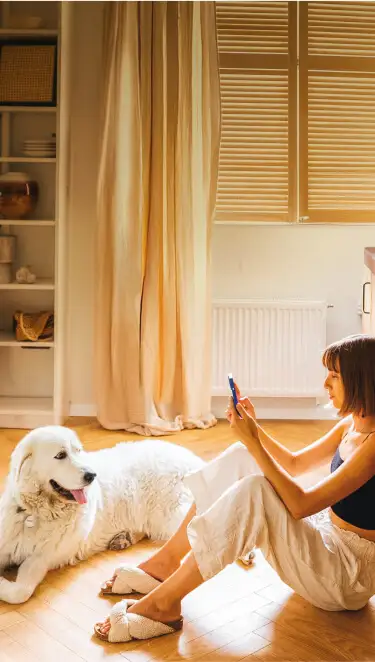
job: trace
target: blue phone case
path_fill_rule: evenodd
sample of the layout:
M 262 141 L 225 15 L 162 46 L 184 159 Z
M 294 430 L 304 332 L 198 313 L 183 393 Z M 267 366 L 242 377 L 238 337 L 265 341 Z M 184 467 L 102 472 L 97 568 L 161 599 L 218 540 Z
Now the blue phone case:
M 237 395 L 236 392 L 233 378 L 232 373 L 229 373 L 228 376 L 229 385 L 230 387 L 233 399 L 234 405 L 236 407 L 238 403 Z

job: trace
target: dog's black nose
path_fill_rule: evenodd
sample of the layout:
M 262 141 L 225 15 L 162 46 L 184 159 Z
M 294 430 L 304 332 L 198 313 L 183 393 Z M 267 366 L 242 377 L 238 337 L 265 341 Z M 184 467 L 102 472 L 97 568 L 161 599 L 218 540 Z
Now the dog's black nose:
M 95 479 L 96 477 L 96 473 L 89 472 L 85 472 L 84 477 L 84 479 L 87 484 L 91 484 Z

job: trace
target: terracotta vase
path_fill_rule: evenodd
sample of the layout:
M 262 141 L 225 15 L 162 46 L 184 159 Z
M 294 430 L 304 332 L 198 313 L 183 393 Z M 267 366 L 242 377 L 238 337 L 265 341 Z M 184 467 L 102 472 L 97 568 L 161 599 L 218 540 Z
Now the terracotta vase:
M 37 182 L 33 180 L 25 173 L 9 172 L 0 176 L 0 219 L 17 220 L 24 219 L 31 215 L 35 209 L 38 199 L 38 195 L 39 191 Z

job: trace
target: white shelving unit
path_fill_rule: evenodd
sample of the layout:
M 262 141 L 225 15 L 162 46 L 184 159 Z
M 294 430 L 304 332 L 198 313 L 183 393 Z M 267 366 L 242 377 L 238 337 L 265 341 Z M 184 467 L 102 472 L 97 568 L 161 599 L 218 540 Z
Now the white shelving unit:
M 32 284 L 20 284 L 17 282 L 13 282 L 6 284 L 0 284 L 0 290 L 25 290 L 30 291 L 51 290 L 55 290 L 55 285 L 53 279 L 49 278 L 38 278 L 36 282 Z
M 31 107 L 25 106 L 6 106 L 4 105 L 1 107 L 3 112 L 16 113 L 35 113 L 35 107 L 29 106 Z M 40 106 L 38 109 L 38 113 L 51 113 L 56 114 L 56 107 L 52 106 Z M 1 41 L 1 35 L 0 38 Z
M 40 38 L 45 38 L 58 37 L 59 31 L 56 29 L 45 29 L 43 28 L 35 29 L 5 28 L 0 28 L 0 38 L 4 40 L 25 38 L 33 37 Z M 15 8 L 11 6 L 10 11 L 8 15 L 6 20 L 9 20 L 9 15 L 17 12 L 13 12 Z M 4 9 L 3 11 L 3 17 L 4 15 Z
M 70 33 L 70 2 L 6 2 L 2 0 L 0 11 L 0 44 L 18 40 L 42 43 L 44 39 L 56 39 L 58 50 L 57 77 L 57 106 L 0 106 L 0 172 L 24 170 L 39 184 L 39 201 L 33 217 L 26 220 L 0 220 L 0 233 L 13 234 L 17 237 L 17 255 L 13 267 L 14 273 L 20 265 L 30 264 L 38 277 L 32 285 L 13 283 L 0 285 L 0 427 L 29 428 L 41 425 L 62 423 L 67 411 L 65 387 L 65 327 L 66 315 L 65 282 L 66 262 L 65 255 L 67 224 L 68 174 Z M 55 314 L 54 339 L 47 342 L 17 342 L 13 327 L 13 315 L 16 310 L 27 312 L 50 310 Z M 36 158 L 23 156 L 21 147 L 23 140 L 45 138 L 56 133 L 57 151 L 56 158 Z M 21 14 L 32 16 L 39 15 L 43 18 L 43 27 L 35 30 L 12 28 L 12 17 Z
M 31 163 L 56 163 L 56 158 L 52 158 L 30 157 L 26 158 L 22 157 L 0 157 L 0 163 L 26 163 L 24 164 Z
M 30 227 L 34 226 L 47 227 L 51 227 L 55 226 L 55 221 L 53 220 L 9 220 L 9 218 L 6 222 L 8 227 L 14 226 L 18 226 L 23 227 L 21 226 Z
M 28 342 L 22 343 L 18 341 L 14 338 L 14 334 L 12 332 L 0 331 L 0 347 L 14 347 L 33 350 L 36 347 L 43 348 L 47 348 L 54 347 L 54 341 L 39 341 L 33 343 L 32 348 Z

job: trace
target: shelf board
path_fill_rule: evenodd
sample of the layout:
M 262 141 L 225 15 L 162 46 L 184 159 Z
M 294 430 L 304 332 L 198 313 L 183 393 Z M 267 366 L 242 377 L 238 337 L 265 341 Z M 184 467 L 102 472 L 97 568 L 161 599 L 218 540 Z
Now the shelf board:
M 51 158 L 47 157 L 0 157 L 0 163 L 56 163 L 56 157 Z
M 0 414 L 23 414 L 21 415 L 30 414 L 51 414 L 53 410 L 53 398 L 29 398 L 7 397 L 2 396 L 0 399 Z
M 19 113 L 25 112 L 34 113 L 54 113 L 58 110 L 56 106 L 12 106 L 0 105 L 0 112 Z
M 9 347 L 33 349 L 34 348 L 49 348 L 54 347 L 54 341 L 42 341 L 32 342 L 22 341 L 20 342 L 15 339 L 15 335 L 9 331 L 0 331 L 0 347 Z
M 55 286 L 53 279 L 41 278 L 32 284 L 21 284 L 14 282 L 4 284 L 0 284 L 0 289 L 3 290 L 54 290 Z
M 14 28 L 0 28 L 0 38 L 9 38 L 25 37 L 34 38 L 47 37 L 57 37 L 59 33 L 57 29 L 50 29 L 42 28 L 36 29 Z
M 0 216 L 0 225 L 17 226 L 40 226 L 44 227 L 55 226 L 56 222 L 53 220 L 32 220 L 34 219 L 26 220 L 18 220 L 2 219 Z

